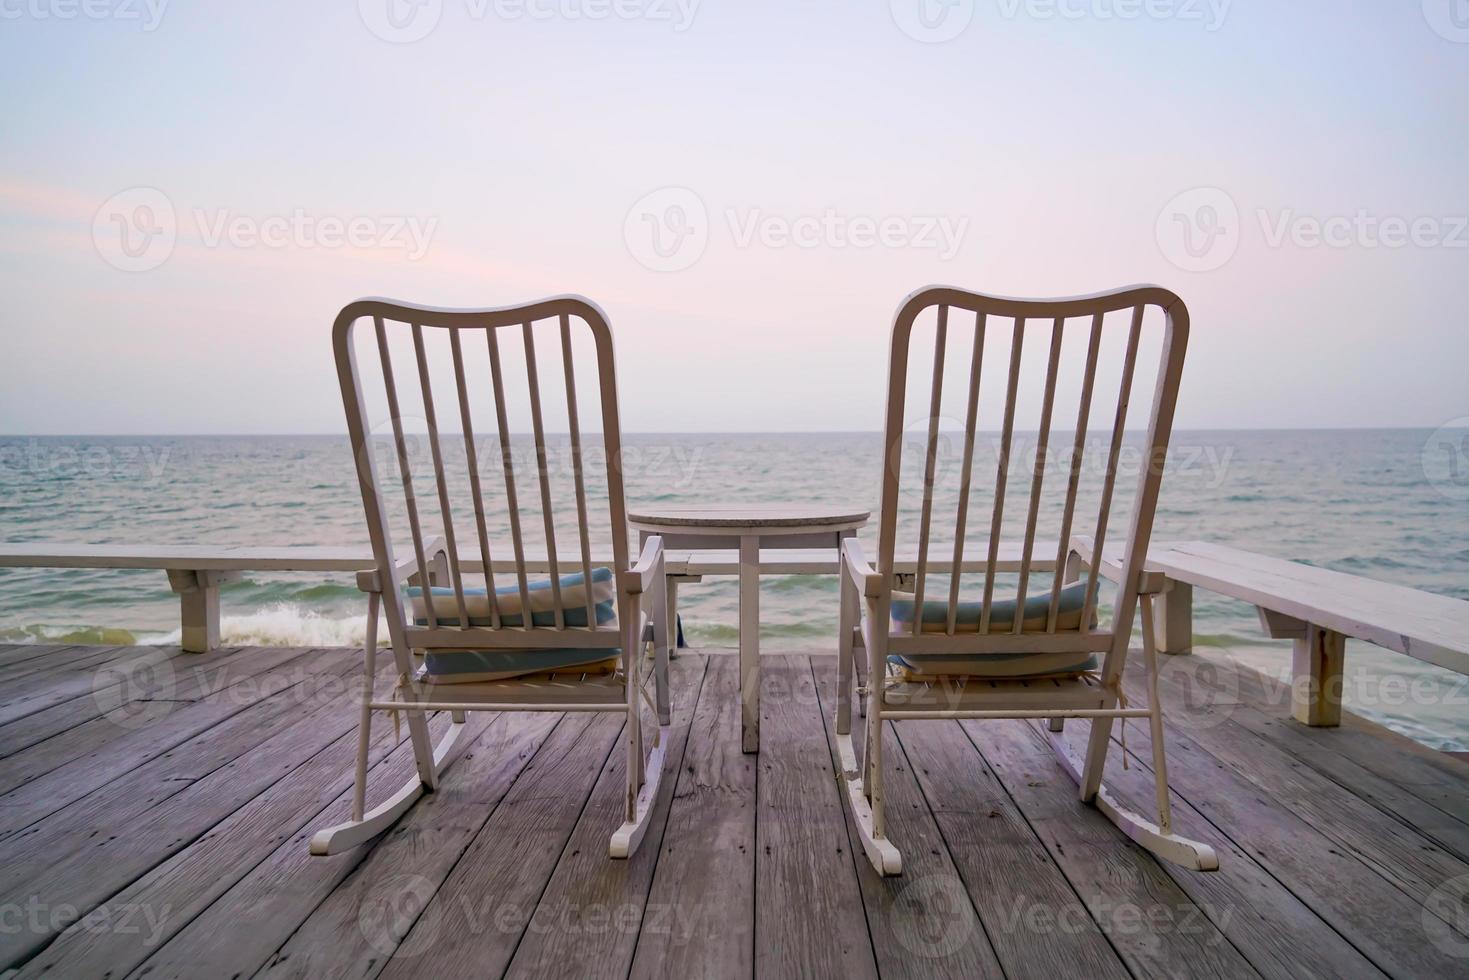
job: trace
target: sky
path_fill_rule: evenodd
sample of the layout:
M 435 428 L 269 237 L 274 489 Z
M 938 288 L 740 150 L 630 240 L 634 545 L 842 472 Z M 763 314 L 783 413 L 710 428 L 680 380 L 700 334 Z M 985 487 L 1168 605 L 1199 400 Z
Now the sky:
M 623 428 L 629 431 L 869 431 L 881 428 L 889 328 L 901 298 L 931 282 L 1014 296 L 1061 297 L 1147 281 L 1173 289 L 1191 308 L 1193 331 L 1177 422 L 1181 428 L 1438 427 L 1469 412 L 1469 0 L 316 0 L 0 0 L 0 433 L 330 433 L 345 429 L 331 358 L 330 322 L 345 303 L 371 294 L 442 306 L 499 306 L 572 291 L 592 297 L 609 313 L 616 339 Z

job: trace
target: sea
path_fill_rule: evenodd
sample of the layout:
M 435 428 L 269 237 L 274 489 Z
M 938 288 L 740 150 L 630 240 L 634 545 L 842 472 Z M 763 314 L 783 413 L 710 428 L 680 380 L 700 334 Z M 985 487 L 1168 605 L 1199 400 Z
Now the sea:
M 1175 431 L 1153 540 L 1207 540 L 1469 601 L 1469 434 L 1453 430 Z M 367 545 L 353 458 L 345 436 L 241 436 L 0 437 L 0 540 L 219 546 Z M 854 505 L 877 510 L 883 445 L 878 433 L 626 434 L 622 468 L 630 508 L 723 502 Z M 161 571 L 0 569 L 0 643 L 172 644 L 179 640 L 178 603 Z M 222 588 L 222 632 L 225 645 L 337 646 L 363 643 L 365 602 L 349 575 L 253 572 Z M 1433 748 L 1469 752 L 1469 678 L 1352 640 L 1347 646 L 1347 707 Z M 821 652 L 835 649 L 837 580 L 829 576 L 768 576 L 761 582 L 761 644 L 765 652 Z M 1290 675 L 1290 642 L 1265 639 L 1252 606 L 1199 590 L 1195 596 L 1195 648 L 1206 656 L 1244 664 L 1282 681 Z M 707 578 L 680 591 L 683 634 L 694 648 L 733 648 L 737 643 L 737 591 L 733 578 Z M 931 517 L 935 543 L 952 542 L 962 456 L 960 433 L 943 432 L 937 455 Z M 1021 433 L 1008 454 L 1005 537 L 1021 533 L 1038 445 L 1034 434 Z M 1071 436 L 1055 433 L 1041 469 L 1050 496 L 1041 506 L 1042 538 L 1064 499 Z M 500 449 L 487 443 L 478 458 L 492 534 L 504 529 L 507 513 L 492 488 L 503 488 Z M 987 535 L 995 486 L 974 476 L 967 542 Z M 532 446 L 512 436 L 512 460 L 523 500 L 536 501 L 536 460 Z M 1105 445 L 1082 467 L 1079 514 L 1094 506 L 1105 475 Z M 549 454 L 549 478 L 561 496 L 570 493 L 571 470 L 562 436 Z M 575 510 L 555 513 L 560 551 L 574 550 Z M 1124 452 L 1118 468 L 1122 496 L 1129 498 L 1141 454 Z M 986 456 L 1001 458 L 999 436 L 987 432 L 977 440 L 975 474 Z M 902 518 L 910 528 L 922 513 L 920 487 L 903 504 Z M 605 485 L 588 476 L 589 507 L 605 506 Z M 922 446 L 905 447 L 905 473 L 922 470 Z M 460 535 L 472 540 L 472 513 L 461 495 Z M 526 537 L 539 543 L 540 517 L 529 514 Z M 1113 516 L 1112 541 L 1125 535 L 1125 516 Z M 589 474 L 598 469 L 596 454 L 583 455 Z M 872 527 L 860 535 L 875 554 Z M 412 466 L 423 499 L 422 470 Z

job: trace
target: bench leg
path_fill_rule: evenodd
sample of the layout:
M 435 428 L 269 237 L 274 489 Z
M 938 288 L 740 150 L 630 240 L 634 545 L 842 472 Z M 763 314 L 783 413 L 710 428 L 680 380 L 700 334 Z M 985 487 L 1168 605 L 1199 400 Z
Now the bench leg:
M 1193 586 L 1189 583 L 1170 579 L 1167 588 L 1160 596 L 1153 609 L 1153 625 L 1158 638 L 1158 649 L 1165 654 L 1177 655 L 1191 653 L 1193 638 Z
M 743 535 L 740 539 L 739 564 L 739 660 L 741 684 L 742 749 L 747 754 L 757 753 L 759 746 L 759 706 L 760 684 L 759 641 L 759 537 Z
M 219 586 L 224 577 L 220 573 L 214 572 L 169 569 L 167 573 L 172 590 L 180 596 L 181 614 L 181 648 L 188 653 L 206 653 L 218 647 L 220 639 L 219 606 Z
M 1303 724 L 1316 727 L 1335 727 L 1340 725 L 1345 641 L 1344 635 L 1307 624 L 1303 636 L 1294 639 L 1292 701 L 1292 716 Z

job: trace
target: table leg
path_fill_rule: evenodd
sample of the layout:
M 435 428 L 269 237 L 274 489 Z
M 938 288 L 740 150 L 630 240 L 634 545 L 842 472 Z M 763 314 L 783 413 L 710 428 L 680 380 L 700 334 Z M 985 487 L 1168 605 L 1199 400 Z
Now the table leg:
M 759 652 L 758 641 L 759 619 L 759 537 L 746 535 L 740 538 L 739 579 L 739 647 L 741 691 L 742 745 L 744 753 L 759 752 Z

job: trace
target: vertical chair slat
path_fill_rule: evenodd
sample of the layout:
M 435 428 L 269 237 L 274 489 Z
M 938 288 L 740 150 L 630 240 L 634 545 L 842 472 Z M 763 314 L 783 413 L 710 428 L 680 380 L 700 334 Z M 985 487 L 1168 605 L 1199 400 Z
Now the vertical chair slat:
M 461 627 L 469 628 L 469 620 L 453 527 L 447 482 L 438 435 L 438 428 L 421 324 L 413 323 L 412 333 L 422 394 L 438 496 L 443 518 L 445 542 L 450 559 L 449 570 Z M 430 594 L 427 601 L 433 602 Z
M 942 396 L 942 385 L 947 336 L 948 306 L 940 305 L 937 311 L 934 362 L 927 437 L 919 540 L 916 571 L 912 633 L 917 636 L 921 631 L 924 595 L 936 464 L 936 454 Z
M 490 612 L 492 627 L 498 629 L 501 625 L 492 566 L 492 559 L 479 474 L 460 335 L 459 328 L 451 328 L 450 333 L 451 348 L 455 371 L 456 383 L 474 513 Z
M 946 624 L 946 634 L 955 634 L 959 597 L 961 571 L 963 560 L 969 498 L 972 479 L 973 454 L 976 431 L 986 323 L 986 314 L 980 311 L 976 316 L 965 427 L 961 474 Z
M 1145 306 L 1139 305 L 1134 310 L 1124 359 L 1119 391 L 1094 543 L 1093 560 L 1090 567 L 1082 620 L 1084 629 L 1090 623 L 1097 599 L 1097 589 L 1109 517 L 1116 481 L 1117 463 L 1123 439 Z M 1124 628 L 1123 624 L 1114 624 L 1114 629 L 1120 631 Z
M 528 322 L 522 325 L 523 344 L 527 370 L 533 431 L 539 480 L 540 496 L 549 562 L 554 621 L 556 629 L 565 629 L 564 612 L 562 606 L 551 497 L 547 461 L 532 324 Z
M 497 425 L 501 446 L 502 465 L 506 486 L 506 498 L 521 606 L 521 629 L 532 628 L 532 620 L 517 497 L 515 487 L 513 459 L 496 328 L 486 330 L 488 351 L 495 394 Z
M 384 324 L 380 316 L 373 316 L 380 361 L 384 376 L 385 389 L 413 543 L 421 591 L 429 624 L 438 627 L 439 621 L 431 596 L 431 582 L 414 490 L 394 378 Z
M 580 552 L 583 570 L 586 614 L 588 628 L 596 627 L 595 602 L 592 591 L 592 575 L 589 538 L 590 534 L 582 461 L 577 401 L 573 361 L 569 316 L 563 313 L 560 318 L 560 337 L 567 398 L 570 443 L 579 529 Z
M 1000 451 L 998 455 L 994 503 L 991 524 L 982 608 L 978 632 L 989 633 L 994 589 L 1007 482 L 1007 474 L 1014 424 L 1014 419 L 1023 346 L 1025 317 L 1015 317 Z
M 1057 628 L 1069 546 L 1069 539 L 1073 522 L 1095 378 L 1102 333 L 1103 313 L 1093 317 L 1077 420 L 1068 476 L 1067 493 L 1064 507 L 1046 631 L 1053 634 Z M 1081 630 L 1086 631 L 1090 620 L 1083 620 Z
M 1035 458 L 1017 592 L 1016 606 L 1011 632 L 1019 635 L 1023 630 L 1024 612 L 1041 496 L 1049 446 L 1049 439 L 1057 382 L 1057 376 L 1064 332 L 1064 317 L 1056 317 L 1053 322 L 1050 351 Z

